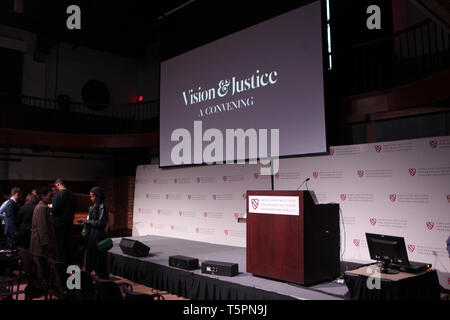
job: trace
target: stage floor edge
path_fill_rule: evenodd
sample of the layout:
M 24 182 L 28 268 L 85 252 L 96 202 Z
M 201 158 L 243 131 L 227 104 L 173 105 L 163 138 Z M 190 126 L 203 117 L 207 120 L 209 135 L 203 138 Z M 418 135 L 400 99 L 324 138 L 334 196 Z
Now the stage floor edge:
M 281 300 L 291 299 L 306 300 L 341 300 L 348 299 L 346 286 L 332 281 L 312 286 L 305 286 L 259 277 L 246 272 L 246 248 L 214 244 L 189 240 L 149 235 L 150 236 L 129 237 L 125 238 L 137 240 L 150 247 L 149 257 L 139 258 L 123 254 L 119 246 L 121 238 L 113 238 L 114 247 L 109 251 L 110 259 L 111 273 L 149 287 L 194 300 Z M 200 269 L 191 271 L 168 266 L 169 256 L 180 255 L 197 258 L 201 266 L 202 261 L 211 260 L 235 263 L 239 264 L 239 274 L 231 277 L 203 274 Z

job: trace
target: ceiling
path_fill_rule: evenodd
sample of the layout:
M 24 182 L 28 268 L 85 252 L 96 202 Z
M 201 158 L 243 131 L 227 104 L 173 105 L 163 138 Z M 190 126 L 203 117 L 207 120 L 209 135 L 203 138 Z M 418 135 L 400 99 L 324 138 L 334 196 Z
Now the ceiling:
M 161 59 L 164 60 L 201 45 L 291 10 L 311 1 L 305 0 L 287 0 L 271 2 L 251 1 L 230 0 L 226 1 L 212 0 L 153 0 L 149 1 L 137 0 L 94 0 L 59 0 L 55 1 L 19 0 L 0 0 L 0 24 L 16 27 L 37 33 L 40 40 L 50 46 L 60 41 L 137 58 L 141 57 L 150 43 L 159 39 L 161 44 Z M 81 8 L 81 30 L 67 30 L 66 19 L 70 16 L 66 12 L 66 8 L 74 3 Z M 22 12 L 14 12 L 14 2 L 19 3 Z

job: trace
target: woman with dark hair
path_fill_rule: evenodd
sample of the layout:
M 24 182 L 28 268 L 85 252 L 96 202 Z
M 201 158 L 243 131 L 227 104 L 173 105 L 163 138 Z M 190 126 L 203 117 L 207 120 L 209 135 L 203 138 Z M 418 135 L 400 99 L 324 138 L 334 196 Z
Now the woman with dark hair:
M 29 249 L 30 244 L 31 230 L 33 212 L 35 207 L 39 201 L 38 195 L 31 193 L 26 196 L 25 204 L 19 208 L 16 222 L 18 231 L 17 231 L 16 235 L 18 242 L 18 246 L 27 249 Z
M 96 274 L 99 278 L 107 279 L 108 277 L 107 252 L 102 252 L 98 249 L 97 244 L 108 237 L 105 230 L 108 222 L 108 211 L 104 201 L 104 190 L 100 187 L 96 186 L 90 190 L 90 198 L 93 204 L 89 209 L 89 214 L 87 220 L 84 221 L 87 228 L 88 236 L 86 254 L 85 271 L 89 273 L 94 269 Z

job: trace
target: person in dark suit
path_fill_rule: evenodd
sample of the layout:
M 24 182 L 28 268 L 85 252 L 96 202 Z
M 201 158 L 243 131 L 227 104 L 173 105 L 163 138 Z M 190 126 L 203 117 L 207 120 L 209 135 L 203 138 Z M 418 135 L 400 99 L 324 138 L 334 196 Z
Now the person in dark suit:
M 18 229 L 16 233 L 17 246 L 22 248 L 29 249 L 31 233 L 31 228 L 33 212 L 35 207 L 39 200 L 38 196 L 32 193 L 27 195 L 24 205 L 20 207 L 19 211 L 18 211 L 16 224 Z
M 106 229 L 108 222 L 108 211 L 105 204 L 104 191 L 101 187 L 96 186 L 90 190 L 90 198 L 93 204 L 89 209 L 89 213 L 88 218 L 84 222 L 88 230 L 88 240 L 86 252 L 85 272 L 91 273 L 94 269 L 96 274 L 100 278 L 106 279 L 109 277 L 108 273 L 107 252 L 100 252 L 97 246 L 99 242 L 107 238 Z
M 7 244 L 8 249 L 15 250 L 16 240 L 15 233 L 17 230 L 16 222 L 17 216 L 18 211 L 20 207 L 19 203 L 19 199 L 21 195 L 21 188 L 15 187 L 11 189 L 11 194 L 10 198 L 0 213 L 0 214 L 4 219 L 5 226 L 4 229 L 4 233 L 6 238 Z
M 63 261 L 67 265 L 71 264 L 73 256 L 72 252 L 71 243 L 72 231 L 74 215 L 76 208 L 76 200 L 73 194 L 66 186 L 62 179 L 59 178 L 55 180 L 55 185 L 58 190 L 56 194 L 54 194 L 51 208 L 51 212 L 53 217 L 56 238 L 58 247 L 58 251 L 60 255 L 59 260 Z

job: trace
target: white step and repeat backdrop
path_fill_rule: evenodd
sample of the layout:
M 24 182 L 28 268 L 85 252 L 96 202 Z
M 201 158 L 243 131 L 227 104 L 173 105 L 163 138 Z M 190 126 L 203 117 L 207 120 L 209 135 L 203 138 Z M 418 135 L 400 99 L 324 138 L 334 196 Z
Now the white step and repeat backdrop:
M 315 191 L 318 203 L 340 203 L 344 224 L 341 223 L 341 251 L 345 261 L 370 261 L 364 232 L 404 236 L 410 261 L 431 262 L 439 272 L 441 286 L 450 287 L 450 261 L 445 242 L 450 235 L 450 137 L 430 138 L 371 144 L 331 147 L 330 155 L 281 159 L 279 172 L 274 177 L 275 190 L 295 190 L 307 177 L 311 179 L 300 188 Z M 245 247 L 245 224 L 237 222 L 236 217 L 245 214 L 245 190 L 271 190 L 271 178 L 259 175 L 259 167 L 254 165 L 225 165 L 161 169 L 154 165 L 145 165 L 137 167 L 134 209 L 133 236 L 152 234 L 207 242 Z
M 341 250 L 344 254 L 343 259 L 349 261 L 370 261 L 369 254 L 365 237 L 365 232 L 384 234 L 404 237 L 409 259 L 413 261 L 430 262 L 439 272 L 441 285 L 449 287 L 450 283 L 450 261 L 445 242 L 450 235 L 450 137 L 430 138 L 371 144 L 331 147 L 329 156 L 324 156 L 284 159 L 280 163 L 280 172 L 275 177 L 275 190 L 289 190 L 297 188 L 305 178 L 310 178 L 307 187 L 315 192 L 319 203 L 339 203 L 342 211 L 344 225 L 341 224 Z M 300 189 L 305 190 L 306 184 Z
M 147 235 L 149 234 L 244 247 L 246 243 L 246 223 L 237 223 L 237 217 L 245 215 L 245 195 L 247 190 L 271 190 L 271 176 L 260 176 L 260 166 L 254 165 L 240 165 L 236 164 L 178 168 L 161 169 L 156 165 L 144 165 L 138 166 L 136 174 L 135 194 L 133 224 L 133 236 Z

